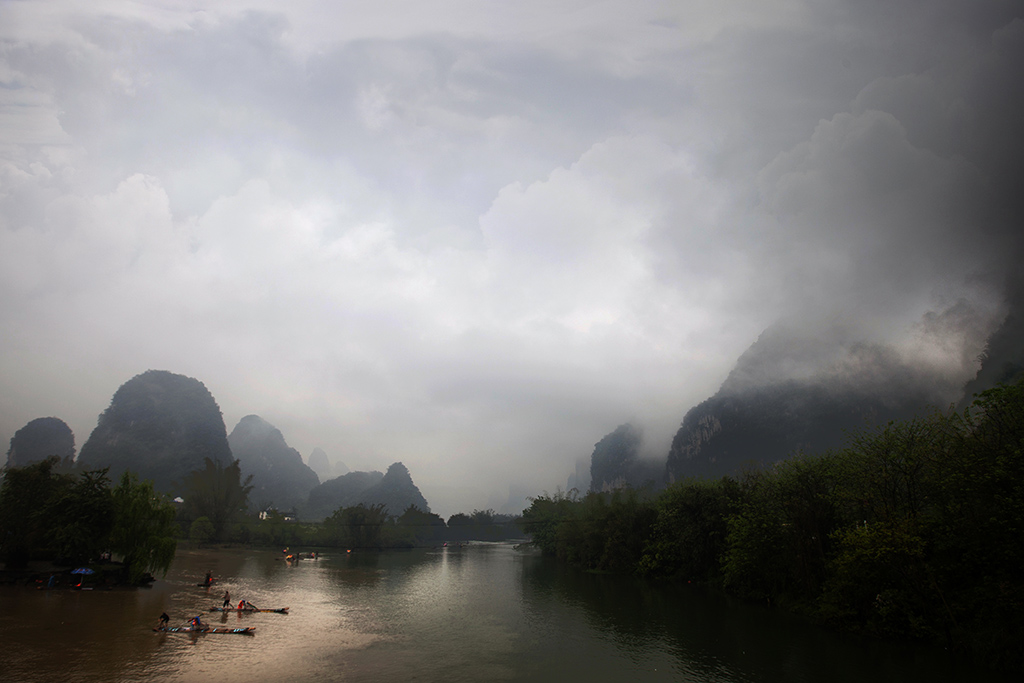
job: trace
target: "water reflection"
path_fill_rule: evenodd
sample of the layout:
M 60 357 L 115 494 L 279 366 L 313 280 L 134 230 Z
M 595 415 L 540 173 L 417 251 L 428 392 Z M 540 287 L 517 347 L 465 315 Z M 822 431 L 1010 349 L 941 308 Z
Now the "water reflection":
M 908 681 L 999 680 L 993 674 L 962 668 L 940 652 L 889 647 L 838 637 L 771 610 L 740 604 L 693 587 L 666 586 L 576 572 L 538 556 L 498 544 L 381 553 L 329 553 L 316 560 L 286 563 L 278 550 L 181 551 L 167 577 L 148 590 L 92 592 L 1 589 L 0 659 L 7 681 L 179 681 L 211 678 L 220 681 L 251 681 L 280 676 L 299 681 L 548 681 L 585 680 L 589 683 L 620 680 L 717 682 Z M 178 624 L 199 613 L 220 626 L 256 626 L 256 636 L 169 634 L 150 631 L 163 610 Z M 290 614 L 210 613 L 210 606 L 220 605 L 224 589 L 263 608 L 291 607 Z M 219 580 L 209 589 L 195 585 L 210 570 Z
M 696 586 L 652 583 L 574 571 L 558 564 L 540 559 L 524 564 L 523 579 L 527 601 L 537 603 L 535 610 L 542 613 L 552 601 L 561 603 L 568 611 L 580 611 L 589 630 L 638 666 L 654 668 L 660 654 L 671 654 L 675 680 L 702 681 L 856 682 L 867 681 L 887 682 L 926 681 L 930 683 L 971 680 L 1008 681 L 1016 678 L 979 670 L 939 649 L 867 641 L 821 629 L 797 617 L 764 606 L 746 604 Z

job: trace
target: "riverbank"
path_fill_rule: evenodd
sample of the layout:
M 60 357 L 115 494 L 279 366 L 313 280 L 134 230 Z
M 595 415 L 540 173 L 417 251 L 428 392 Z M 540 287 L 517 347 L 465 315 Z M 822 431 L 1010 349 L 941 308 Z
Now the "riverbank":
M 113 561 L 91 564 L 81 567 L 58 565 L 48 561 L 33 561 L 23 568 L 8 568 L 4 563 L 0 563 L 0 586 L 17 587 L 40 590 L 102 590 L 131 589 L 150 586 L 155 579 L 147 574 L 142 583 L 132 584 L 125 579 L 123 564 Z M 76 571 L 81 569 L 88 569 L 86 573 Z

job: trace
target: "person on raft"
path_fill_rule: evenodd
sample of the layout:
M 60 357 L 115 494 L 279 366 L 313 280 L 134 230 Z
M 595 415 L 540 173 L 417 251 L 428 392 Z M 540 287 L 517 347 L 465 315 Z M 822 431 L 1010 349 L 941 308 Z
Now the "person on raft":
M 213 583 L 214 579 L 211 571 L 208 571 L 205 576 L 204 583 L 206 586 L 210 586 Z
M 230 608 L 231 604 L 230 599 L 230 595 L 228 590 L 226 589 L 223 597 L 223 601 L 222 608 Z
M 160 628 L 165 628 L 168 626 L 170 618 L 166 612 L 163 612 L 160 616 L 158 626 Z
M 207 625 L 203 623 L 201 619 L 201 615 L 197 615 L 190 620 L 190 626 L 194 631 L 203 630 Z

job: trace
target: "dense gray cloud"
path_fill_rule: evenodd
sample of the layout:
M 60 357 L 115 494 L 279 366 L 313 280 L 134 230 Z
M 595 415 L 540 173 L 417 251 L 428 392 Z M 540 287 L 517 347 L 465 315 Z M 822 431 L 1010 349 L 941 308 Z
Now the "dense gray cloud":
M 628 419 L 645 426 L 649 452 L 664 451 L 685 410 L 715 391 L 742 352 L 769 326 L 778 325 L 804 353 L 774 365 L 779 376 L 856 370 L 868 347 L 938 378 L 947 391 L 970 376 L 985 337 L 1007 311 L 1003 288 L 1019 269 L 1021 216 L 1024 20 L 1013 2 L 809 2 L 621 2 L 415 3 L 393 0 L 359 12 L 342 3 L 248 1 L 177 6 L 158 3 L 7 2 L 0 6 L 0 396 L 0 437 L 6 439 L 34 417 L 55 415 L 69 422 L 81 446 L 119 384 L 149 367 L 200 378 L 218 400 L 229 428 L 253 412 L 275 425 L 306 458 L 316 446 L 353 469 L 379 469 L 401 459 L 434 509 L 444 514 L 502 505 L 510 490 L 553 490 L 603 436 Z

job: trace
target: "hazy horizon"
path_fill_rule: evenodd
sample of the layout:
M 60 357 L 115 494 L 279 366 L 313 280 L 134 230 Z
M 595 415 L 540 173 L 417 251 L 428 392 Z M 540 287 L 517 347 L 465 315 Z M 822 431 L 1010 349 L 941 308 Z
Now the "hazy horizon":
M 436 513 L 502 507 L 510 492 L 555 491 L 601 438 L 626 421 L 644 428 L 646 454 L 664 454 L 686 411 L 713 394 L 765 330 L 778 330 L 788 354 L 764 374 L 732 378 L 734 382 L 860 374 L 858 349 L 868 345 L 938 381 L 940 399 L 973 376 L 985 340 L 1009 310 L 1008 291 L 1020 290 L 1024 8 L 999 0 L 786 0 L 763 2 L 525 0 L 512 4 L 386 0 L 366 9 L 313 0 L 168 3 L 0 2 L 0 437 L 5 445 L 32 418 L 54 416 L 69 423 L 79 451 L 120 385 L 149 368 L 200 379 L 218 402 L 228 433 L 247 414 L 273 423 L 306 461 L 317 446 L 352 470 L 381 470 L 402 461 Z

